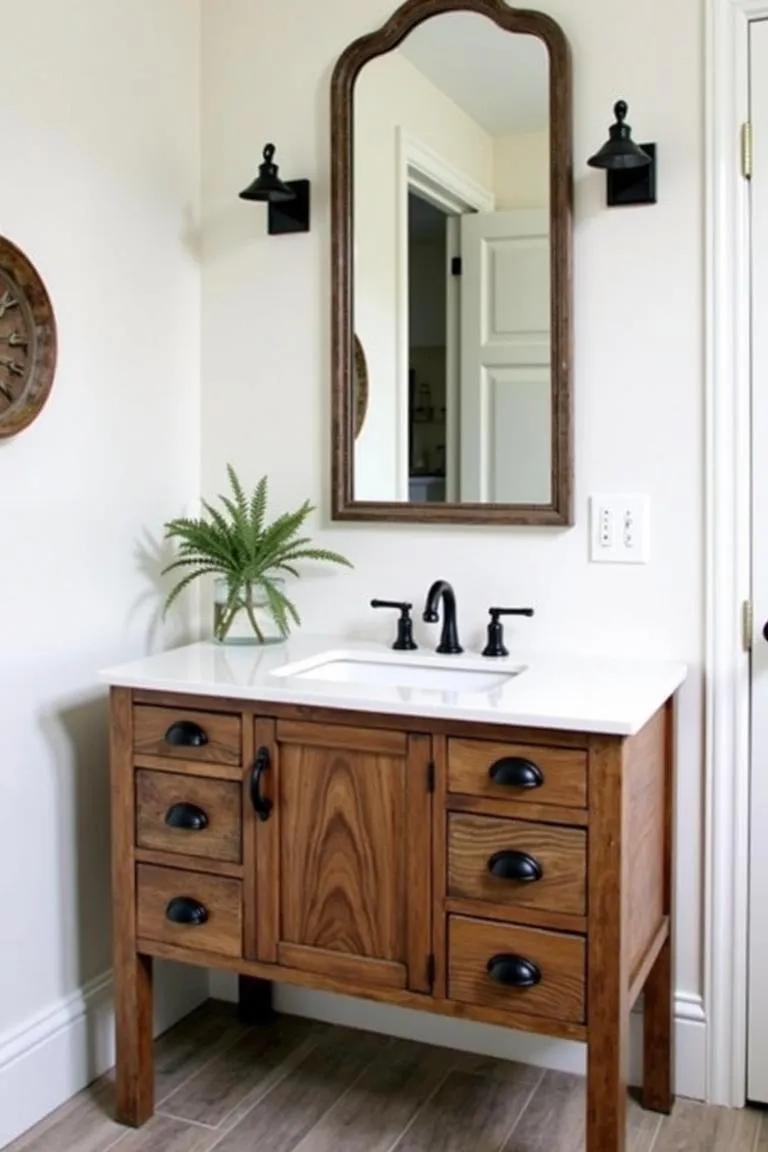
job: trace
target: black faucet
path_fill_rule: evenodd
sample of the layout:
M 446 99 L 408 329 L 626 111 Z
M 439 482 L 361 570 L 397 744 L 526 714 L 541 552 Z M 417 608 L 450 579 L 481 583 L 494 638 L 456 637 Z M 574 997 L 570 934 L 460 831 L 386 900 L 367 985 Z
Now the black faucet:
M 441 598 L 443 602 L 443 625 L 440 643 L 437 648 L 437 652 L 443 654 L 459 654 L 464 651 L 459 642 L 456 614 L 456 601 L 454 591 L 451 585 L 445 580 L 438 580 L 433 583 L 428 592 L 423 616 L 425 622 L 434 623 L 439 620 L 438 605 Z

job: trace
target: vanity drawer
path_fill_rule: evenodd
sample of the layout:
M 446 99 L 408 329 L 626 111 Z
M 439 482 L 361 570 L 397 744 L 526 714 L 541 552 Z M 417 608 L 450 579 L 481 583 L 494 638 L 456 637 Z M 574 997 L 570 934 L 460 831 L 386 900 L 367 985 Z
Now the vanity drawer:
M 138 770 L 136 774 L 136 843 L 137 847 L 178 853 L 229 862 L 240 863 L 242 858 L 241 838 L 242 834 L 241 787 L 237 783 L 172 773 Z
M 448 817 L 448 896 L 483 900 L 491 903 L 553 911 L 581 916 L 586 913 L 586 831 L 518 820 L 493 818 L 489 816 L 450 813 Z
M 587 752 L 572 749 L 495 743 L 489 741 L 453 738 L 448 740 L 448 792 L 480 797 L 584 808 L 587 802 Z
M 169 943 L 176 946 L 236 957 L 242 956 L 242 888 L 240 881 L 174 869 L 139 864 L 137 868 L 138 936 L 145 939 Z
M 136 705 L 133 710 L 133 745 L 135 753 L 173 757 L 186 760 L 239 766 L 241 762 L 241 721 L 239 715 L 158 707 L 150 705 Z
M 568 1023 L 582 1023 L 585 1019 L 585 966 L 586 948 L 584 938 L 512 925 L 452 916 L 448 928 L 448 996 L 450 1000 L 552 1019 Z M 527 981 L 530 986 L 518 986 Z

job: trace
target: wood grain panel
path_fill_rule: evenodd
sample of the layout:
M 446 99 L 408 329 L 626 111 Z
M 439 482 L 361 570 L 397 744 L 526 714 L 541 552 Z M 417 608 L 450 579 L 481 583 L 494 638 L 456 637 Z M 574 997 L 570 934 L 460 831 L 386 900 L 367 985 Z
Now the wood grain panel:
M 405 829 L 406 759 L 353 749 L 281 743 L 279 775 L 281 826 L 281 940 L 357 956 L 404 962 L 406 958 L 405 935 Z
M 448 829 L 448 896 L 550 910 L 582 916 L 586 909 L 586 835 L 584 831 L 540 824 L 464 814 L 450 814 Z M 528 855 L 540 865 L 543 875 L 539 881 L 519 882 L 496 878 L 489 870 L 489 861 L 495 854 L 507 850 L 514 850 Z
M 445 808 L 447 797 L 447 739 L 443 736 L 432 736 L 433 763 L 435 767 L 435 790 L 433 808 L 433 842 L 432 865 L 433 911 L 433 952 L 435 959 L 435 976 L 433 992 L 438 999 L 447 999 L 447 914 L 445 904 L 447 889 L 447 819 Z
M 139 863 L 155 865 L 162 867 L 170 867 L 183 870 L 198 871 L 203 868 L 207 874 L 232 878 L 242 880 L 244 873 L 243 864 L 207 859 L 203 863 L 199 857 L 178 853 L 169 853 L 150 849 L 136 848 L 134 854 L 135 860 Z
M 548 910 L 543 911 L 533 908 L 507 905 L 480 900 L 449 897 L 444 902 L 447 913 L 474 918 L 487 919 L 566 932 L 578 935 L 585 935 L 587 931 L 587 917 L 562 914 Z
M 149 865 L 137 865 L 138 930 L 142 937 L 171 943 L 183 948 L 202 949 L 213 953 L 235 957 L 242 955 L 242 884 L 237 880 Z M 168 921 L 166 914 L 167 905 L 176 897 L 188 897 L 204 905 L 208 913 L 208 920 L 202 925 L 183 925 Z
M 152 1115 L 154 1104 L 152 961 L 147 955 L 141 955 L 137 944 L 136 883 L 133 849 L 135 814 L 135 797 L 131 755 L 132 733 L 131 690 L 113 687 L 110 692 L 111 834 L 112 907 L 113 930 L 113 972 L 116 1020 L 116 1118 L 123 1123 L 140 1126 Z
M 643 1069 L 643 1103 L 647 1108 L 669 1114 L 674 1102 L 673 1081 L 674 1056 L 673 983 L 674 961 L 674 944 L 671 926 L 673 913 L 673 873 L 675 814 L 675 697 L 667 701 L 664 710 L 665 738 L 665 752 L 662 885 L 662 907 L 670 921 L 667 936 L 644 984 L 643 1028 L 644 1042 Z
M 568 827 L 587 827 L 589 822 L 588 809 L 568 808 L 556 805 L 540 804 L 529 801 L 518 803 L 511 799 L 501 800 L 464 795 L 453 794 L 445 801 L 451 811 L 466 812 L 503 818 L 514 818 L 542 823 L 559 824 Z
M 328 976 L 337 980 L 349 980 L 365 985 L 374 985 L 396 989 L 406 988 L 406 968 L 402 963 L 375 959 L 312 947 L 281 942 L 278 946 L 278 963 L 287 967 Z
M 406 776 L 405 835 L 406 878 L 405 898 L 407 912 L 406 935 L 406 963 L 408 975 L 408 986 L 413 992 L 429 993 L 432 989 L 432 974 L 430 969 L 432 900 L 431 865 L 432 798 L 430 788 L 431 741 L 429 736 L 411 735 L 408 739 L 408 756 Z
M 635 968 L 657 933 L 664 917 L 665 787 L 665 714 L 662 708 L 639 733 L 625 741 L 624 785 L 630 817 L 628 825 L 626 850 L 629 864 L 628 917 L 628 945 L 630 972 Z
M 241 838 L 241 797 L 239 784 L 229 782 L 140 770 L 136 774 L 136 842 L 139 847 L 239 863 L 242 857 Z M 203 811 L 207 819 L 207 826 L 199 832 L 171 827 L 166 822 L 166 815 L 173 806 L 182 803 L 192 804 Z
M 261 821 L 255 814 L 250 799 L 246 799 L 253 831 L 255 872 L 250 897 L 256 903 L 256 928 L 255 955 L 258 959 L 272 962 L 276 960 L 280 926 L 280 903 L 279 894 L 280 874 L 279 847 L 283 814 L 281 805 L 278 801 L 280 790 L 281 753 L 276 737 L 276 724 L 272 719 L 257 718 L 252 726 L 253 758 L 263 746 L 269 751 L 270 767 L 262 779 L 260 791 L 263 796 L 274 801 L 268 821 Z M 246 792 L 251 788 L 248 775 L 245 781 Z
M 218 779 L 240 783 L 242 778 L 242 771 L 240 766 L 207 762 L 196 762 L 176 757 L 134 754 L 133 760 L 135 768 L 146 769 L 155 772 L 182 773 L 186 776 L 202 777 L 209 779 Z
M 451 916 L 448 928 L 449 970 L 448 988 L 450 999 L 575 1023 L 583 1022 L 585 1010 L 585 942 L 582 938 L 492 922 Z M 524 957 L 537 965 L 541 971 L 541 983 L 530 988 L 518 989 L 505 987 L 493 981 L 487 973 L 488 960 L 499 954 L 510 954 Z
M 329 748 L 394 756 L 405 756 L 407 749 L 407 737 L 405 733 L 396 729 L 382 730 L 357 727 L 349 727 L 336 723 L 321 724 L 292 721 L 279 721 L 277 727 L 277 738 L 279 742 L 287 744 L 300 744 L 306 747 Z
M 568 807 L 584 807 L 587 801 L 586 754 L 573 750 L 532 745 L 495 743 L 469 739 L 448 739 L 448 790 L 452 793 L 460 793 L 501 800 L 512 800 L 518 803 L 552 804 Z M 496 761 L 509 757 L 519 757 L 530 761 L 540 768 L 544 776 L 544 783 L 540 787 L 529 790 L 495 785 L 490 781 L 489 770 Z
M 627 1087 L 629 1034 L 628 896 L 629 879 L 628 855 L 625 849 L 628 827 L 632 818 L 623 790 L 624 746 L 621 738 L 593 737 L 589 758 L 590 816 L 588 856 L 588 938 L 589 942 L 587 995 L 588 1009 L 587 1146 L 590 1152 L 604 1148 L 624 1152 L 626 1137 Z
M 219 713 L 136 705 L 134 709 L 134 751 L 138 754 L 148 754 L 199 762 L 219 763 L 233 765 L 241 765 L 241 721 L 239 716 Z M 199 747 L 170 745 L 164 737 L 171 726 L 179 721 L 189 721 L 201 727 L 207 736 L 207 743 Z

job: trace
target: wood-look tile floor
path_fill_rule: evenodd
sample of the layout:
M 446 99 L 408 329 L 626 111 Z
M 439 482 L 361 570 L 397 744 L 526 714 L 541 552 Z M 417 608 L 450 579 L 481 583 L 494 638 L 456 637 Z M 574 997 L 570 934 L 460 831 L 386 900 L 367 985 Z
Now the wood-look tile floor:
M 10 1146 L 8 1152 L 275 1152 L 578 1152 L 584 1148 L 584 1083 L 580 1078 L 284 1016 L 268 1027 L 248 1028 L 238 1022 L 235 1007 L 211 1001 L 156 1042 L 157 1115 L 140 1130 L 122 1128 L 113 1120 L 113 1081 L 108 1074 Z M 669 1119 L 646 1113 L 630 1101 L 628 1152 L 768 1152 L 768 1113 L 711 1108 L 681 1100 Z

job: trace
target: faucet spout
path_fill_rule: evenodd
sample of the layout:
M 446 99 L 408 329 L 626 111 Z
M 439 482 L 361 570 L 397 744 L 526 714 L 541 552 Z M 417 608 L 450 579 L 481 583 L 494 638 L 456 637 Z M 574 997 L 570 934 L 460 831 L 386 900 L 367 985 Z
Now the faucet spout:
M 463 650 L 458 638 L 456 599 L 452 586 L 446 580 L 437 580 L 431 586 L 427 595 L 423 616 L 424 622 L 435 623 L 440 619 L 438 610 L 441 599 L 443 610 L 443 624 L 440 643 L 437 648 L 437 652 L 443 654 L 461 654 Z

